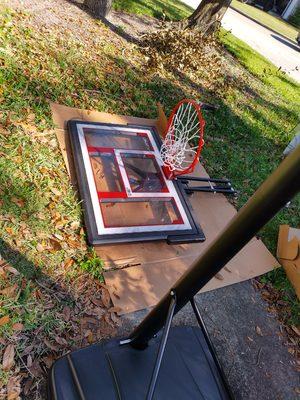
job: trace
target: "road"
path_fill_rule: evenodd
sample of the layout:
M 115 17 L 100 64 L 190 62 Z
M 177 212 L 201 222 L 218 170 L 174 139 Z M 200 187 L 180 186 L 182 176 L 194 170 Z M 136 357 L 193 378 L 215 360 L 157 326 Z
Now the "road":
M 234 35 L 245 42 L 255 50 L 261 54 L 278 67 L 280 67 L 291 77 L 300 83 L 300 49 L 297 45 L 277 34 L 251 20 L 232 9 L 228 9 L 222 21 L 222 26 Z M 185 3 L 194 8 L 199 4 L 199 0 L 181 0 Z

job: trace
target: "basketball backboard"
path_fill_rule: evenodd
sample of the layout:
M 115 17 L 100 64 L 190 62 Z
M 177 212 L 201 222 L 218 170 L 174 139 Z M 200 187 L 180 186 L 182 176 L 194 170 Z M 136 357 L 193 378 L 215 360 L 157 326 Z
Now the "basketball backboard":
M 94 244 L 156 240 L 166 240 L 170 243 L 180 243 L 206 240 L 202 230 L 194 220 L 189 203 L 182 185 L 179 181 L 167 179 L 162 170 L 163 165 L 159 151 L 161 144 L 160 138 L 155 129 L 151 127 L 93 123 L 71 120 L 68 124 L 79 188 L 85 211 L 85 222 L 87 230 L 89 244 Z

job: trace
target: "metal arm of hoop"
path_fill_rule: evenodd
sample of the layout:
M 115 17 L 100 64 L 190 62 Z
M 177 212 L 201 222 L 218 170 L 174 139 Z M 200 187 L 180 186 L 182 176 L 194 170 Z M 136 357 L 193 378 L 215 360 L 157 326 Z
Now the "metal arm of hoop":
M 202 178 L 196 177 L 183 176 L 179 176 L 175 179 L 182 181 L 181 182 L 184 186 L 185 192 L 188 194 L 192 194 L 195 192 L 201 192 L 220 193 L 228 195 L 236 195 L 237 193 L 235 189 L 232 186 L 231 182 L 227 179 Z M 189 182 L 203 182 L 208 183 L 208 186 L 189 186 Z
M 196 102 L 198 103 L 202 110 L 210 111 L 214 111 L 218 109 L 219 109 L 219 105 L 215 105 L 207 103 L 206 103 L 199 101 L 200 102 Z

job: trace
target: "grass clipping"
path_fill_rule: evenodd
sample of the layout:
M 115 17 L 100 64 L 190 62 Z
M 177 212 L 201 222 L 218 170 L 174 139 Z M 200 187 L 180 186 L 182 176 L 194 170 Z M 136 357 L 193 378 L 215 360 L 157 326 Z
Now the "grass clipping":
M 143 35 L 141 44 L 142 46 L 141 51 L 144 55 L 146 60 L 146 65 L 150 70 L 164 72 L 162 71 L 176 72 L 180 74 L 182 78 L 189 78 L 194 84 L 199 84 L 204 88 L 222 94 L 228 89 L 229 82 L 229 78 L 225 72 L 224 60 L 221 56 L 222 49 L 217 35 L 205 37 L 198 30 L 180 29 L 173 26 Z

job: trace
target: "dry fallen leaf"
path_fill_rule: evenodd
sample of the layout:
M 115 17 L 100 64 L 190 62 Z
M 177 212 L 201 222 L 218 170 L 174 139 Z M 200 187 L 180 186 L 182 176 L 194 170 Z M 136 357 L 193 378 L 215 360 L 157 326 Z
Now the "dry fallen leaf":
M 13 344 L 9 344 L 6 348 L 3 355 L 2 366 L 3 370 L 6 371 L 10 370 L 14 364 L 14 361 L 15 349 Z
M 19 271 L 13 267 L 9 265 L 5 266 L 5 271 L 7 271 L 11 273 L 16 276 L 20 275 Z
M 22 331 L 24 327 L 25 326 L 21 323 L 14 323 L 12 327 L 14 331 Z
M 7 233 L 11 235 L 12 233 L 13 235 L 13 229 L 10 227 L 6 227 L 5 229 Z
M 3 266 L 1 266 L 0 269 L 0 276 L 3 280 L 4 279 L 6 278 L 6 274 L 5 270 Z
M 107 308 L 109 308 L 111 303 L 111 300 L 110 295 L 107 289 L 102 288 L 101 294 L 101 298 L 104 306 Z
M 55 195 L 57 196 L 61 196 L 61 192 L 57 189 L 55 188 L 51 188 L 51 192 Z
M 24 200 L 19 198 L 14 197 L 10 200 L 19 207 L 21 208 L 24 207 L 25 203 Z
M 44 246 L 40 243 L 38 243 L 36 247 L 36 250 L 39 252 L 43 252 L 44 250 Z
M 69 306 L 65 306 L 63 310 L 63 317 L 65 322 L 68 322 L 70 319 L 71 310 Z
M 43 374 L 43 371 L 40 364 L 38 360 L 34 360 L 36 361 L 33 361 L 32 365 L 29 370 L 30 370 L 31 374 L 35 376 L 34 377 L 38 378 L 39 377 Z
M 117 324 L 119 321 L 119 319 L 115 313 L 113 312 L 114 313 L 110 313 L 110 316 L 112 321 Z
M 21 388 L 20 384 L 19 377 L 13 376 L 9 378 L 7 385 L 7 400 L 15 400 L 20 399 Z
M 10 317 L 7 315 L 4 316 L 0 318 L 0 326 L 2 326 L 6 324 L 10 321 Z
M 31 378 L 27 380 L 23 386 L 23 392 L 26 397 L 29 393 L 33 384 L 34 380 Z
M 26 363 L 28 368 L 30 368 L 32 366 L 33 362 L 31 354 L 30 353 L 27 357 L 27 363 Z
M 89 331 L 87 338 L 87 339 L 90 345 L 91 344 L 92 344 L 94 340 L 93 334 L 92 331 Z
M 261 336 L 263 336 L 261 329 L 259 326 L 256 326 L 255 330 L 256 328 L 256 333 Z
M 73 230 L 77 230 L 80 226 L 80 222 L 78 221 L 72 221 L 74 222 L 70 223 L 70 228 Z
M 53 250 L 58 251 L 62 249 L 62 247 L 59 241 L 55 239 L 51 238 L 50 239 L 50 243 L 53 249 Z
M 53 236 L 59 240 L 62 241 L 64 240 L 64 237 L 62 235 L 55 233 Z
M 66 346 L 68 344 L 66 340 L 62 337 L 58 336 L 56 336 L 55 339 L 55 341 L 59 344 L 63 346 Z
M 72 259 L 67 259 L 69 260 L 65 261 L 64 266 L 65 270 L 66 269 L 70 268 L 74 263 L 74 260 Z
M 102 307 L 103 303 L 100 299 L 95 298 L 91 298 L 90 301 L 95 305 L 99 307 Z
M 1 290 L 0 289 L 0 294 L 4 295 L 8 297 L 12 297 L 16 295 L 17 294 L 18 286 L 19 285 L 15 284 L 14 285 L 7 287 Z
M 45 339 L 44 338 L 44 342 L 46 345 L 50 350 L 58 352 L 60 349 L 60 347 L 55 344 L 50 342 L 49 340 Z
M 51 368 L 52 365 L 55 359 L 55 357 L 51 354 L 47 356 L 42 358 L 42 360 L 48 369 Z
M 292 325 L 291 324 L 291 328 L 300 338 L 300 331 L 296 326 Z

